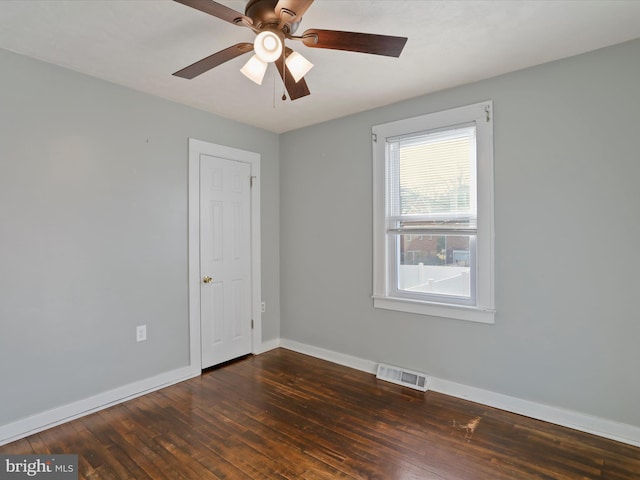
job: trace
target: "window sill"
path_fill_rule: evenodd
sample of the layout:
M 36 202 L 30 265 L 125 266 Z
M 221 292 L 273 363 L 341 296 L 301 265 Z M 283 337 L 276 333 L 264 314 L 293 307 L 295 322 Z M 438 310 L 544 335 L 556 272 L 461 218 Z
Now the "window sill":
M 389 297 L 373 296 L 374 308 L 398 311 L 410 313 L 456 319 L 491 324 L 495 323 L 494 319 L 495 309 L 447 304 L 438 304 L 394 297 Z

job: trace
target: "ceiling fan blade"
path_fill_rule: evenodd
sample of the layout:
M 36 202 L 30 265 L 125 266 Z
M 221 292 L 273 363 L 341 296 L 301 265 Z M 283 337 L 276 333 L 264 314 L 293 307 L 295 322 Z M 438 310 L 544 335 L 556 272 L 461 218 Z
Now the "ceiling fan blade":
M 395 57 L 399 57 L 407 41 L 407 37 L 400 37 L 363 33 L 315 29 L 309 29 L 302 34 L 303 42 L 307 47 L 332 49 L 357 52 Z
M 253 44 L 249 43 L 239 43 L 211 55 L 188 66 L 172 74 L 182 78 L 191 79 L 217 66 L 241 55 L 249 52 L 253 50 Z
M 243 19 L 249 21 L 249 24 L 253 24 L 251 20 L 243 14 L 212 0 L 173 0 L 177 2 L 209 14 L 216 17 L 233 24 L 239 25 L 243 25 Z
M 299 21 L 307 10 L 310 7 L 314 0 L 279 0 L 274 9 L 276 15 L 285 21 L 291 23 Z
M 292 101 L 310 94 L 308 87 L 304 78 L 302 78 L 296 83 L 293 76 L 284 62 L 286 58 L 294 51 L 289 48 L 285 48 L 285 52 L 281 56 L 275 63 L 279 73 L 282 78 L 289 96 Z

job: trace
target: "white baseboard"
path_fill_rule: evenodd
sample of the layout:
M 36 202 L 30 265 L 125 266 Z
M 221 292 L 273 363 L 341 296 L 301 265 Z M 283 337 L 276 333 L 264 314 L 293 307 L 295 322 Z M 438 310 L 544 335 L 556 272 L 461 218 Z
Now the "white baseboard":
M 0 446 L 52 427 L 126 401 L 188 379 L 200 375 L 200 369 L 189 366 L 171 371 L 126 385 L 100 394 L 53 409 L 4 425 L 0 425 Z
M 471 401 L 492 407 L 599 436 L 635 446 L 640 446 L 640 428 L 635 426 L 556 407 L 546 405 L 465 385 L 430 376 L 430 390 Z M 376 372 L 378 363 L 286 339 L 280 339 L 280 345 L 284 348 L 373 374 Z
M 272 350 L 281 346 L 280 344 L 280 340 L 279 338 L 271 340 L 265 341 L 264 340 L 261 344 L 253 353 L 257 355 Z
M 301 343 L 295 341 L 284 339 L 280 339 L 280 346 L 289 350 L 308 355 L 338 364 L 349 367 L 369 373 L 376 373 L 377 369 L 377 363 L 352 356 Z

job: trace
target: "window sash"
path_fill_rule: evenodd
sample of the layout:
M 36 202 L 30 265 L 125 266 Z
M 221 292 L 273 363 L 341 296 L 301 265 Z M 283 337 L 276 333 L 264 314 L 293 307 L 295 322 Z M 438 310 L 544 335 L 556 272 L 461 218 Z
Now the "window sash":
M 477 234 L 477 217 L 468 215 L 431 215 L 429 216 L 405 216 L 387 217 L 386 222 L 386 232 L 389 233 L 427 235 L 473 235 Z
M 476 121 L 386 138 L 385 142 L 386 160 L 386 217 L 440 216 L 444 218 L 465 216 L 476 217 L 477 207 L 476 152 Z
M 400 238 L 402 234 L 392 233 L 387 234 L 388 240 L 388 270 L 389 274 L 388 279 L 389 283 L 388 288 L 388 293 L 393 297 L 404 298 L 421 301 L 459 305 L 472 306 L 476 304 L 477 294 L 476 285 L 477 287 L 477 235 L 451 235 L 454 236 L 465 236 L 469 237 L 469 264 L 468 268 L 469 280 L 469 295 L 458 295 L 450 293 L 440 293 L 412 291 L 400 287 L 400 269 L 406 265 L 401 262 Z M 439 265 L 434 267 L 446 269 L 452 265 Z M 426 235 L 432 235 L 436 236 L 437 234 L 430 233 Z

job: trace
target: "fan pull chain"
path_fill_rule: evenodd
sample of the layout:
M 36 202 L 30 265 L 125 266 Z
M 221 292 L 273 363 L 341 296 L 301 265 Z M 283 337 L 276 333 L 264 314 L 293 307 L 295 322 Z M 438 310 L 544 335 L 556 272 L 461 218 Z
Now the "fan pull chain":
M 285 76 L 286 72 L 285 67 L 285 54 L 283 50 L 282 63 L 282 73 L 281 77 L 283 81 L 283 93 L 281 99 L 282 101 L 286 101 L 287 98 L 285 93 L 286 85 Z

